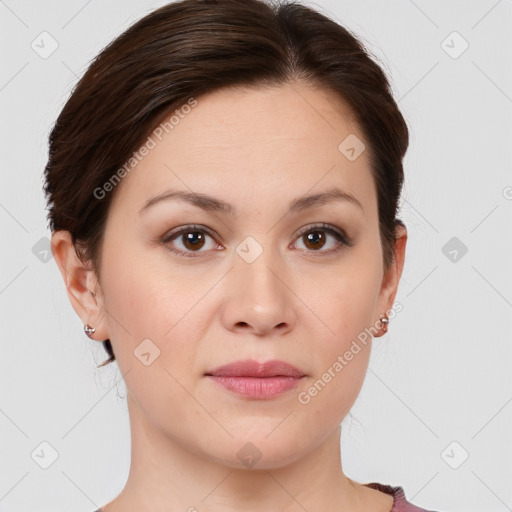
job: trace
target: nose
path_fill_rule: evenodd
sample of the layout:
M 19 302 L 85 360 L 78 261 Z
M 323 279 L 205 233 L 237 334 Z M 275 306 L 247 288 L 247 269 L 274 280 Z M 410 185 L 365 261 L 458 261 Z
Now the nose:
M 278 335 L 284 334 L 294 328 L 297 316 L 294 307 L 294 295 L 288 284 L 287 274 L 283 265 L 278 262 L 276 258 L 272 258 L 269 250 L 265 250 L 255 261 L 248 263 L 242 258 L 236 255 L 233 267 L 227 276 L 226 289 L 227 298 L 224 302 L 222 317 L 225 328 L 238 334 L 249 333 L 260 337 L 271 335 L 273 330 Z

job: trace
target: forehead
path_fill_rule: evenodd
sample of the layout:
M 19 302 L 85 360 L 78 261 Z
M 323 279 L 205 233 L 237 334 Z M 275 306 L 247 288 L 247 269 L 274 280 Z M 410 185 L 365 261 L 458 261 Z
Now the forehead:
M 355 160 L 347 158 L 345 141 L 357 141 L 364 145 L 364 137 L 357 125 L 349 108 L 333 93 L 310 86 L 289 83 L 274 87 L 236 87 L 224 88 L 196 98 L 197 104 L 178 117 L 173 125 L 161 125 L 157 136 L 151 133 L 152 147 L 124 179 L 117 194 L 139 209 L 150 196 L 171 188 L 216 195 L 233 204 L 243 203 L 244 198 L 267 197 L 291 197 L 335 186 L 342 187 L 354 195 L 363 203 L 370 200 L 368 192 L 375 189 L 370 171 L 368 151 L 364 150 Z

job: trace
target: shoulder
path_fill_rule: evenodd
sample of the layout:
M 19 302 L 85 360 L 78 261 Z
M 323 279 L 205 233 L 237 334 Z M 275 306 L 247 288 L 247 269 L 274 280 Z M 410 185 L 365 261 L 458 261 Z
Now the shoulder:
M 435 511 L 431 511 L 414 505 L 407 500 L 403 488 L 400 486 L 393 486 L 375 482 L 371 482 L 363 485 L 377 490 L 393 496 L 394 500 L 393 509 L 389 512 L 437 512 Z

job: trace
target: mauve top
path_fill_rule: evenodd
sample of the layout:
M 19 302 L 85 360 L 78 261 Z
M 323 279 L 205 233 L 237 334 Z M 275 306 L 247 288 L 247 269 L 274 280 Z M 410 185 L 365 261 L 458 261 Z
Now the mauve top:
M 436 512 L 434 511 L 430 511 L 416 506 L 407 501 L 403 488 L 399 486 L 395 487 L 392 486 L 374 482 L 372 482 L 364 485 L 369 487 L 380 491 L 393 496 L 394 500 L 392 508 L 389 512 Z M 93 512 L 103 512 L 101 508 Z

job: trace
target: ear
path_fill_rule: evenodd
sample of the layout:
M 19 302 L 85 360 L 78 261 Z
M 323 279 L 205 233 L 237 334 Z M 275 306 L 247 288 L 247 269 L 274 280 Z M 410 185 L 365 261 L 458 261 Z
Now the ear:
M 396 236 L 395 249 L 395 257 L 393 262 L 383 277 L 378 303 L 378 314 L 385 313 L 392 309 L 396 295 L 405 260 L 405 256 L 407 239 L 407 231 L 406 227 L 399 224 L 395 229 Z M 374 326 L 380 318 L 379 315 L 374 321 Z M 375 336 L 378 337 L 385 333 L 382 332 Z
M 52 233 L 51 250 L 65 283 L 67 293 L 73 308 L 77 314 L 81 318 L 82 324 L 90 324 L 96 331 L 91 335 L 93 339 L 100 341 L 109 338 L 105 320 L 101 290 L 94 271 L 83 263 L 77 254 L 69 231 L 59 230 Z

